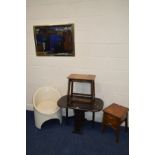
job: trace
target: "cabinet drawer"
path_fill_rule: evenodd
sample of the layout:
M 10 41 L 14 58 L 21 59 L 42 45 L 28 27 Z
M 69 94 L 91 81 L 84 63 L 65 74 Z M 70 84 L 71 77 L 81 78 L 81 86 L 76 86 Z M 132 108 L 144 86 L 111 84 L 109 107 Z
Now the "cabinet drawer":
M 117 118 L 111 115 L 105 113 L 104 115 L 103 122 L 104 124 L 114 127 L 116 127 L 120 125 L 120 120 Z

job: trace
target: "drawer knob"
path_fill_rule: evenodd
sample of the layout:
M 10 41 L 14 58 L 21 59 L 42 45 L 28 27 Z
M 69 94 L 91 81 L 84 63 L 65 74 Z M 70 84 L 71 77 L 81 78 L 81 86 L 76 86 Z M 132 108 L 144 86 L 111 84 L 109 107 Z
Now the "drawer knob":
M 112 126 L 111 125 L 113 124 L 109 122 L 108 121 L 108 125 Z

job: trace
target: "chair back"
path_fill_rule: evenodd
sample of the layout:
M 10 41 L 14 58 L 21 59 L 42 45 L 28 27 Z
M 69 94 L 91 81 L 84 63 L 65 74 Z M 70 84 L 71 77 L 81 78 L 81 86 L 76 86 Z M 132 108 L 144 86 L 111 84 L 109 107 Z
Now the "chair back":
M 37 105 L 38 104 L 41 102 L 46 101 L 50 101 L 50 99 L 53 103 L 57 103 L 57 101 L 61 96 L 58 90 L 52 87 L 40 87 L 40 88 L 36 90 L 33 96 L 33 104 L 35 108 Z

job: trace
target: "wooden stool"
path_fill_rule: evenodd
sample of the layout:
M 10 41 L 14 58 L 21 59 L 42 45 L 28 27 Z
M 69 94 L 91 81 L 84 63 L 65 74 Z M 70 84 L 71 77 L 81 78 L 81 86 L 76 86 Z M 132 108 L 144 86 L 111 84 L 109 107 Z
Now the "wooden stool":
M 68 99 L 68 103 L 69 101 L 69 97 L 78 96 L 79 98 L 82 97 L 90 97 L 92 99 L 92 103 L 94 103 L 95 97 L 95 79 L 96 75 L 86 74 L 71 74 L 67 77 L 68 79 L 68 93 L 67 91 Z M 74 86 L 74 82 L 90 83 L 91 87 L 90 88 L 90 94 L 86 94 L 78 93 L 73 92 Z M 92 120 L 94 124 L 95 116 L 95 112 L 93 112 L 92 116 Z M 68 108 L 66 108 L 66 118 L 68 118 Z
M 119 140 L 120 128 L 119 128 L 122 122 L 125 121 L 125 131 L 127 131 L 128 127 L 128 111 L 129 109 L 120 105 L 114 103 L 112 104 L 103 110 L 104 112 L 102 126 L 103 132 L 104 130 L 104 128 L 108 126 L 112 127 L 115 131 L 116 137 L 116 141 L 118 144 Z
M 85 74 L 70 74 L 68 77 L 68 95 L 74 96 L 75 95 L 89 97 L 93 98 L 91 99 L 94 100 L 95 96 L 95 83 L 94 81 L 96 76 L 95 75 Z M 90 83 L 91 85 L 91 93 L 89 94 L 82 94 L 73 92 L 73 86 L 74 88 L 73 83 L 75 82 L 79 82 Z

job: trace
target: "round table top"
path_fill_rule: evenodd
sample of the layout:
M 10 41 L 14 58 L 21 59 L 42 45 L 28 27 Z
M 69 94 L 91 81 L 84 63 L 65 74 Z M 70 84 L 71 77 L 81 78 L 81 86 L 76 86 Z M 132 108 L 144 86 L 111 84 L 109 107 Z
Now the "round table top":
M 62 96 L 57 102 L 58 106 L 62 108 L 67 108 L 67 107 L 71 109 L 74 109 L 88 111 L 95 112 L 99 111 L 103 109 L 104 104 L 103 100 L 99 98 L 95 98 L 93 102 L 90 98 L 86 97 L 68 97 L 68 95 L 64 95 L 66 96 Z

